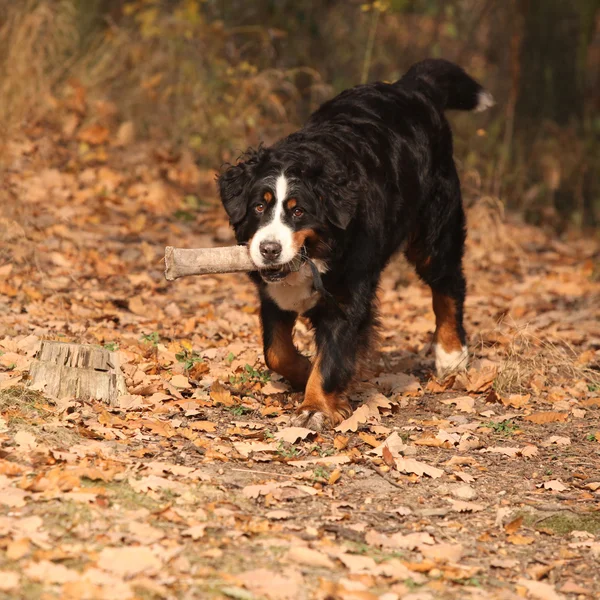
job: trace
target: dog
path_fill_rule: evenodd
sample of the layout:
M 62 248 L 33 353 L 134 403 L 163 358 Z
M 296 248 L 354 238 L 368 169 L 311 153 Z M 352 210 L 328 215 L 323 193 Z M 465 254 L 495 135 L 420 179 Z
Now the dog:
M 448 110 L 481 111 L 495 104 L 491 95 L 459 66 L 445 60 L 427 59 L 412 66 L 398 82 L 358 85 L 323 103 L 300 129 L 271 146 L 247 150 L 234 165 L 225 166 L 217 180 L 220 196 L 239 244 L 246 244 L 257 270 L 249 274 L 259 291 L 265 363 L 306 394 L 291 424 L 317 430 L 338 424 L 353 413 L 346 393 L 357 372 L 357 362 L 368 351 L 377 323 L 376 294 L 381 273 L 393 254 L 401 249 L 422 280 L 431 287 L 436 324 L 434 336 L 435 365 L 439 376 L 467 365 L 468 355 L 463 319 L 465 288 L 462 261 L 466 232 L 460 185 L 453 157 L 452 133 L 443 111 Z M 316 354 L 313 363 L 299 352 L 293 343 L 293 329 L 298 315 L 307 317 L 315 330 Z

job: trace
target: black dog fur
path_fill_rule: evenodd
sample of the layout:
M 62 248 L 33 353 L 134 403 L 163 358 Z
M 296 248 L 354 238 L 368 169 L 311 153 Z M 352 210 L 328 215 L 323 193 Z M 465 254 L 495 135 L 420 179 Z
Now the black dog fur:
M 286 376 L 296 386 L 306 386 L 305 397 L 294 423 L 319 429 L 327 419 L 333 426 L 352 412 L 345 394 L 355 374 L 358 357 L 368 344 L 377 321 L 375 299 L 381 272 L 395 252 L 402 249 L 420 277 L 432 288 L 436 325 L 436 364 L 440 373 L 453 366 L 464 366 L 466 355 L 463 310 L 465 283 L 461 265 L 465 238 L 465 222 L 459 181 L 453 158 L 452 134 L 443 110 L 481 110 L 493 104 L 491 96 L 461 68 L 447 61 L 430 59 L 416 64 L 397 82 L 361 85 L 345 91 L 321 106 L 300 130 L 269 147 L 246 152 L 235 166 L 229 166 L 218 179 L 221 198 L 239 243 L 247 244 L 272 216 L 275 202 L 265 203 L 272 195 L 272 182 L 281 173 L 294 182 L 291 206 L 281 217 L 284 224 L 298 234 L 298 251 L 321 261 L 323 286 L 337 301 L 332 304 L 321 297 L 304 313 L 314 326 L 317 352 L 313 366 L 296 351 L 291 338 L 297 312 L 280 308 L 259 270 L 250 275 L 260 294 L 265 356 L 268 366 Z M 462 364 L 450 365 L 450 356 Z

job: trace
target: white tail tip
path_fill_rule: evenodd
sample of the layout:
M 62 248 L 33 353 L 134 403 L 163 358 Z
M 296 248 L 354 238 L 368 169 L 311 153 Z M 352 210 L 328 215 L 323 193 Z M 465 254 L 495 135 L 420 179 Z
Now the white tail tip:
M 485 90 L 481 90 L 478 94 L 478 102 L 474 110 L 476 112 L 481 112 L 495 105 L 495 101 L 493 97 L 489 92 Z

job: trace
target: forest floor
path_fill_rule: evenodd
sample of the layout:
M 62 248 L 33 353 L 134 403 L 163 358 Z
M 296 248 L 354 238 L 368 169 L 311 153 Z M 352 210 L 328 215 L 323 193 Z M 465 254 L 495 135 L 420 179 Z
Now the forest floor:
M 363 406 L 336 430 L 317 434 L 287 425 L 301 397 L 263 366 L 255 291 L 244 275 L 227 275 L 164 281 L 161 261 L 165 245 L 197 247 L 234 243 L 215 196 L 214 173 L 198 169 L 189 155 L 132 141 L 125 125 L 114 138 L 100 125 L 79 129 L 68 120 L 61 132 L 38 129 L 6 148 L 0 228 L 0 598 L 51 599 L 186 598 L 379 600 L 453 598 L 600 598 L 600 248 L 591 240 L 558 241 L 538 229 L 502 219 L 493 204 L 480 198 L 469 211 L 469 237 L 465 266 L 468 283 L 466 322 L 473 359 L 469 372 L 441 382 L 433 378 L 430 346 L 433 321 L 429 292 L 399 257 L 387 268 L 381 284 L 382 347 L 372 360 L 373 372 L 355 393 Z M 28 371 L 41 339 L 97 344 L 120 352 L 128 388 L 117 407 L 77 399 L 57 401 L 27 387 Z M 311 353 L 310 330 L 301 321 L 295 334 L 301 350 Z

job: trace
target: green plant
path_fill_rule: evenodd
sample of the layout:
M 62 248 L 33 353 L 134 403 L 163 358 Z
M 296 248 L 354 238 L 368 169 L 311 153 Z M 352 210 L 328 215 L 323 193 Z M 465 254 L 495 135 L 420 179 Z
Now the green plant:
M 294 458 L 298 456 L 300 452 L 298 448 L 292 444 L 287 444 L 282 441 L 279 445 L 277 452 L 281 457 L 286 458 Z
M 160 337 L 158 332 L 153 332 L 149 334 L 142 334 L 140 338 L 140 342 L 141 341 L 152 344 L 156 348 L 160 340 Z
M 109 342 L 104 344 L 104 348 L 112 352 L 117 351 L 119 347 L 117 343 L 113 342 Z
M 316 480 L 321 479 L 328 480 L 330 475 L 328 470 L 322 466 L 318 466 L 313 472 L 313 478 Z
M 490 428 L 498 433 L 502 433 L 506 435 L 510 435 L 514 433 L 518 429 L 517 425 L 508 420 L 496 422 L 492 421 L 488 422 L 485 426 Z
M 184 369 L 187 371 L 191 370 L 195 364 L 203 362 L 201 357 L 196 351 L 192 351 L 184 349 L 175 355 L 177 361 L 184 364 Z
M 250 408 L 246 406 L 240 404 L 234 406 L 230 408 L 230 412 L 234 415 L 239 417 L 245 415 L 245 414 L 253 412 L 253 409 Z
M 585 437 L 586 441 L 588 441 L 593 442 L 597 440 L 597 435 L 594 433 L 588 433 Z
M 235 358 L 235 355 L 231 352 L 230 351 L 225 359 L 229 366 L 231 364 Z
M 229 380 L 232 385 L 239 385 L 259 383 L 264 384 L 270 381 L 270 373 L 256 369 L 250 365 L 246 364 L 241 374 L 229 376 Z

